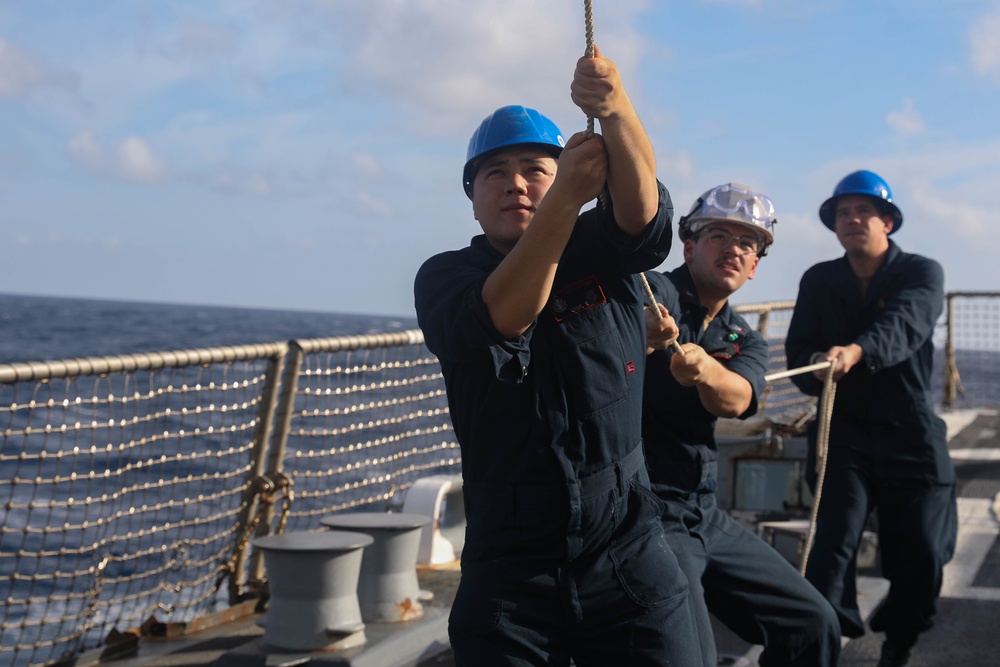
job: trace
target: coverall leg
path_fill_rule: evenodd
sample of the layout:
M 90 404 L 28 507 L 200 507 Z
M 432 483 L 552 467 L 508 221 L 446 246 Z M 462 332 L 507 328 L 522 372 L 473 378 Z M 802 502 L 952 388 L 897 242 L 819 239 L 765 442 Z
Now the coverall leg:
M 835 612 L 826 600 L 776 551 L 718 508 L 714 494 L 693 495 L 690 503 L 670 503 L 672 520 L 664 523 L 668 541 L 674 549 L 689 581 L 704 655 L 708 655 L 706 665 L 715 666 L 717 653 L 711 626 L 710 612 L 747 642 L 765 646 L 759 661 L 762 667 L 773 665 L 812 667 L 834 667 L 840 659 L 840 629 Z
M 665 502 L 666 508 L 663 525 L 666 540 L 676 557 L 680 567 L 687 579 L 690 591 L 692 609 L 697 630 L 697 637 L 705 667 L 716 667 L 718 662 L 717 649 L 712 628 L 710 613 L 707 606 L 702 580 L 702 575 L 707 566 L 708 556 L 705 542 L 700 534 L 699 528 L 701 514 L 697 507 L 692 507 L 681 501 Z
M 957 517 L 954 485 L 942 485 L 924 481 L 905 481 L 880 484 L 878 497 L 879 539 L 883 573 L 890 583 L 889 593 L 871 617 L 870 623 L 872 630 L 901 635 L 916 635 L 932 626 L 943 577 L 943 568 L 953 554 L 957 535 Z
M 708 605 L 717 618 L 746 641 L 765 646 L 758 663 L 763 667 L 837 667 L 840 655 L 840 627 L 835 611 L 823 597 L 795 568 L 770 546 L 747 530 L 715 506 L 705 520 L 708 561 L 702 580 Z
M 541 548 L 535 539 L 540 526 L 552 526 L 552 516 L 534 498 L 518 495 L 515 502 L 494 502 L 489 508 L 506 515 L 483 540 L 510 538 L 514 545 L 495 544 L 495 557 L 463 561 L 462 580 L 450 615 L 449 630 L 457 665 L 472 667 L 567 667 L 571 659 L 577 667 L 605 667 L 609 665 L 701 667 L 702 663 L 687 581 L 665 539 L 659 521 L 661 504 L 649 489 L 644 466 L 628 479 L 622 475 L 611 489 L 584 488 L 570 504 L 570 533 L 562 548 Z M 502 526 L 514 528 L 509 534 Z

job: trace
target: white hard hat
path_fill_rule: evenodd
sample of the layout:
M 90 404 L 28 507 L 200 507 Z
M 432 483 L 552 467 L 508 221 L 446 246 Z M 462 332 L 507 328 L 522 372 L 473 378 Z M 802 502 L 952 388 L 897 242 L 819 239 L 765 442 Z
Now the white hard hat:
M 713 221 L 736 223 L 749 228 L 762 237 L 762 249 L 757 255 L 764 256 L 774 239 L 775 212 L 773 203 L 769 197 L 755 192 L 743 185 L 732 183 L 727 183 L 715 187 L 705 192 L 694 204 L 688 214 L 680 218 L 678 225 L 679 238 L 683 241 L 693 237 L 703 228 Z

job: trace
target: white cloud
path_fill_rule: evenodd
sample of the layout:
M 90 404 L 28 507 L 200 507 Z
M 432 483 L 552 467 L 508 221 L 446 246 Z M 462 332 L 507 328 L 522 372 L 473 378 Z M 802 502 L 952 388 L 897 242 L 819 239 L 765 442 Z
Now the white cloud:
M 975 21 L 969 30 L 970 58 L 974 69 L 979 75 L 1000 80 L 1000 9 L 996 9 L 993 14 L 982 17 Z
M 365 3 L 327 2 L 330 24 L 346 59 L 339 70 L 340 86 L 352 95 L 369 94 L 390 98 L 409 113 L 414 125 L 429 133 L 452 132 L 457 122 L 463 127 L 503 104 L 516 103 L 542 108 L 561 123 L 580 116 L 568 97 L 573 68 L 585 49 L 583 6 L 569 0 L 493 0 L 471 3 L 466 0 L 440 0 L 404 3 L 387 0 L 372 0 Z M 634 70 L 642 51 L 643 40 L 632 22 L 642 3 L 617 3 L 614 11 L 595 11 L 595 43 L 626 72 Z
M 91 129 L 75 138 L 69 150 L 80 165 L 102 175 L 147 183 L 173 174 L 229 191 L 258 197 L 322 184 L 331 146 L 344 145 L 356 178 L 386 179 L 390 163 L 377 144 L 392 133 L 417 141 L 460 133 L 461 149 L 470 130 L 494 107 L 514 102 L 535 106 L 558 122 L 567 134 L 584 128 L 585 119 L 568 97 L 573 68 L 584 49 L 584 15 L 578 0 L 481 0 L 471 4 L 465 0 L 370 0 L 363 3 L 220 2 L 209 10 L 187 8 L 115 17 L 123 23 L 104 39 L 74 53 L 72 63 L 81 73 L 81 96 L 87 107 L 52 104 L 41 111 L 70 127 Z M 595 9 L 596 41 L 626 74 L 636 71 L 644 45 L 634 23 L 646 0 L 623 0 L 613 8 L 598 3 Z M 143 137 L 113 146 L 109 138 L 133 134 Z M 37 58 L 35 72 L 45 72 Z
M 352 166 L 360 175 L 368 177 L 378 177 L 383 175 L 383 169 L 380 160 L 373 154 L 366 152 L 357 152 L 350 155 L 350 162 Z
M 957 235 L 979 244 L 993 242 L 985 240 L 990 238 L 991 216 L 988 210 L 971 202 L 955 192 L 945 192 L 929 184 L 925 183 L 911 188 L 911 196 L 914 204 L 919 208 L 926 219 L 940 224 L 942 229 L 947 229 L 949 233 Z
M 898 134 L 904 136 L 914 136 L 923 134 L 926 130 L 926 125 L 922 117 L 915 107 L 915 101 L 911 98 L 906 98 L 902 100 L 902 109 L 891 111 L 886 115 L 886 121 L 891 128 Z
M 153 182 L 163 180 L 169 175 L 162 161 L 156 158 L 146 142 L 137 136 L 128 136 L 120 142 L 112 156 L 108 155 L 95 138 L 92 131 L 86 130 L 76 135 L 69 143 L 68 150 L 71 156 L 85 169 L 104 176 L 138 182 Z
M 166 170 L 160 161 L 155 157 L 147 144 L 140 138 L 133 136 L 129 136 L 122 141 L 118 149 L 118 165 L 120 173 L 126 178 L 130 180 L 149 182 L 160 180 L 166 176 Z
M 377 197 L 367 192 L 357 192 L 354 197 L 355 207 L 357 212 L 368 217 L 374 216 L 381 217 L 389 217 L 393 215 L 393 207 L 385 200 Z
M 94 138 L 92 131 L 87 130 L 80 133 L 71 140 L 68 147 L 70 154 L 83 166 L 89 169 L 97 171 L 103 170 L 105 159 L 102 150 Z

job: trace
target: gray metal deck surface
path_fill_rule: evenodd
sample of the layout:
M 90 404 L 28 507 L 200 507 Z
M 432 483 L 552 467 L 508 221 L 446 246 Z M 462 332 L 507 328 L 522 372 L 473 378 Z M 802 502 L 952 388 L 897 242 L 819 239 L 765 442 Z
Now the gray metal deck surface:
M 947 415 L 951 432 L 955 433 L 949 443 L 959 476 L 960 534 L 957 554 L 948 567 L 935 627 L 920 638 L 910 661 L 911 667 L 937 667 L 953 665 L 965 667 L 994 667 L 1000 664 L 1000 543 L 997 517 L 1000 507 L 1000 413 L 993 411 Z M 138 656 L 109 663 L 119 667 L 211 667 L 225 655 L 252 655 L 251 647 L 264 633 L 254 618 L 248 618 L 187 637 L 164 641 L 143 641 Z M 421 588 L 434 592 L 434 598 L 426 606 L 436 615 L 446 615 L 460 576 L 457 567 L 418 569 Z M 717 623 L 720 664 L 756 667 L 759 648 L 747 644 Z M 845 644 L 841 667 L 874 667 L 877 662 L 882 636 L 871 633 Z M 415 662 L 395 663 L 392 667 L 451 667 L 455 663 L 447 646 L 437 646 Z M 870 611 L 886 588 L 877 567 L 862 573 L 861 590 L 873 596 L 863 605 Z M 332 657 L 315 653 L 298 664 L 333 665 Z M 281 665 L 280 655 L 267 664 Z

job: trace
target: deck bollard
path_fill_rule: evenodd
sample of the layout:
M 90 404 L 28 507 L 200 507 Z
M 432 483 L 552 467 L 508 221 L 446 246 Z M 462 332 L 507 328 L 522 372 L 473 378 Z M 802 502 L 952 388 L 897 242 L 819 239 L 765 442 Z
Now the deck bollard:
M 358 512 L 328 515 L 322 518 L 321 524 L 331 529 L 353 531 L 369 535 L 374 542 L 364 550 L 357 591 L 362 617 L 365 622 L 397 622 L 413 620 L 424 615 L 421 600 L 429 595 L 420 591 L 416 571 L 417 557 L 422 528 L 431 521 L 430 517 L 418 514 L 375 512 Z
M 452 562 L 459 557 L 464 546 L 466 519 L 464 503 L 463 482 L 461 475 L 433 475 L 416 480 L 407 492 L 403 504 L 402 511 L 406 513 L 422 514 L 431 517 L 432 522 L 423 527 L 417 561 L 420 565 L 432 565 Z
M 263 647 L 289 651 L 340 650 L 360 646 L 367 641 L 357 593 L 363 550 L 373 543 L 373 538 L 363 533 L 338 531 L 314 532 L 293 532 L 254 538 L 253 547 L 263 550 L 270 595 L 264 627 Z

